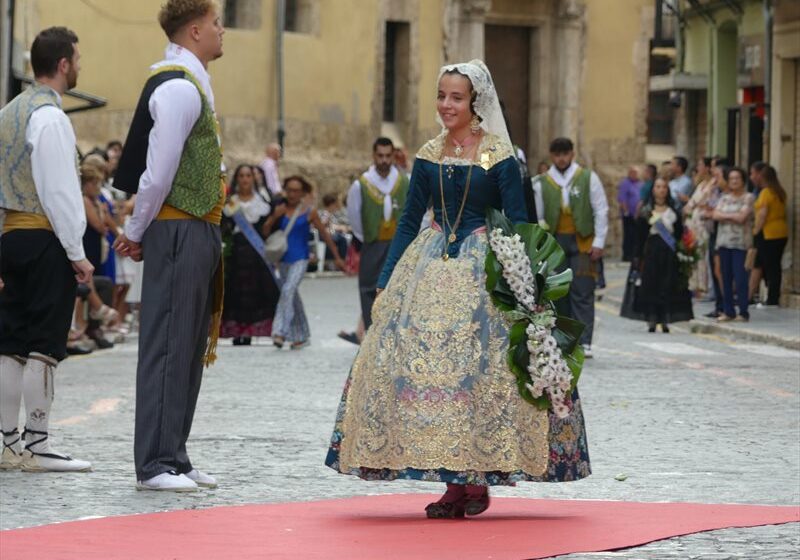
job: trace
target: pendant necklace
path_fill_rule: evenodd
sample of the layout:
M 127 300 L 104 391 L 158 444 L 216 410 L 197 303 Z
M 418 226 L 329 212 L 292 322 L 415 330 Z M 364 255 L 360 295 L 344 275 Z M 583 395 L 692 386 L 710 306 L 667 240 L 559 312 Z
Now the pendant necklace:
M 444 189 L 443 184 L 442 162 L 444 158 L 444 152 L 439 163 L 439 175 L 440 191 L 442 210 L 443 225 L 445 229 L 444 234 L 449 230 L 450 232 L 446 237 L 444 250 L 442 258 L 446 262 L 449 258 L 448 250 L 450 244 L 455 242 L 457 238 L 456 232 L 461 220 L 465 206 L 466 201 L 468 197 L 474 160 L 470 162 L 465 187 L 464 193 L 455 222 L 451 226 L 447 213 L 447 209 L 445 205 Z
M 460 142 L 451 136 L 450 138 L 454 146 L 454 155 L 459 159 L 464 153 L 464 148 L 465 148 L 472 144 L 477 135 L 470 133 L 470 135 L 466 137 L 464 141 Z

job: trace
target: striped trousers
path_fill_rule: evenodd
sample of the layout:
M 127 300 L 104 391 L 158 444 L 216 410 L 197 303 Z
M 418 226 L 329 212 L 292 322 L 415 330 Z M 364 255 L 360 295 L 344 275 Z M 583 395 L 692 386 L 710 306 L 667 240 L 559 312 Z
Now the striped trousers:
M 137 480 L 145 480 L 169 471 L 185 473 L 193 469 L 186 449 L 201 383 L 213 298 L 213 278 L 221 256 L 221 237 L 219 227 L 200 220 L 163 220 L 153 222 L 146 231 L 142 243 L 144 259 L 140 322 L 139 350 L 137 372 L 134 453 Z

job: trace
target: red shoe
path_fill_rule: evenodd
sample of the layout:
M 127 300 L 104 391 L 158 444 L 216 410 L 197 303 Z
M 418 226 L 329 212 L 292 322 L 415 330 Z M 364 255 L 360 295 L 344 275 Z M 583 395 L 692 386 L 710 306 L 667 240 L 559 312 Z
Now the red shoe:
M 465 514 L 464 503 L 466 496 L 464 485 L 447 483 L 447 492 L 438 501 L 427 505 L 425 509 L 428 519 L 448 519 L 463 518 Z
M 471 485 L 467 485 L 465 490 L 464 503 L 464 510 L 466 515 L 475 516 L 481 514 L 489 508 L 490 502 L 489 492 L 487 486 Z

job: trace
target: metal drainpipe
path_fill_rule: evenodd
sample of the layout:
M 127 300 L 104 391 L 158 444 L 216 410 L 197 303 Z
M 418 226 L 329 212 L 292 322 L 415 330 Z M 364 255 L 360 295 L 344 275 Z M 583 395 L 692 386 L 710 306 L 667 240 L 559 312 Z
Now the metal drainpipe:
M 285 24 L 286 10 L 286 0 L 277 0 L 276 45 L 276 68 L 278 107 L 278 123 L 277 138 L 282 151 L 284 150 L 285 127 L 284 102 L 284 74 L 283 70 L 284 64 L 283 37 Z
M 765 55 L 764 98 L 764 121 L 763 160 L 769 163 L 770 157 L 771 100 L 772 88 L 773 50 L 773 8 L 771 0 L 764 0 L 764 7 L 765 31 Z

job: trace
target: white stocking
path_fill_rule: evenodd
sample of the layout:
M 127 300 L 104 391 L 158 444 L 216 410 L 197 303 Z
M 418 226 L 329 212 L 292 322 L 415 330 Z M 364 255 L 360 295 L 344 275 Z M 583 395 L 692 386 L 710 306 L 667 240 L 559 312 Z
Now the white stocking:
M 36 354 L 31 354 L 24 368 L 23 388 L 26 412 L 25 430 L 29 432 L 26 437 L 26 447 L 37 453 L 49 453 L 50 447 L 47 436 L 50 412 L 54 394 L 53 375 L 57 362 L 48 357 Z M 36 442 L 32 447 L 28 442 Z
M 19 438 L 17 433 L 23 388 L 23 373 L 24 363 L 16 357 L 1 355 L 0 360 L 0 430 L 9 434 L 3 437 L 4 442 L 9 445 Z

